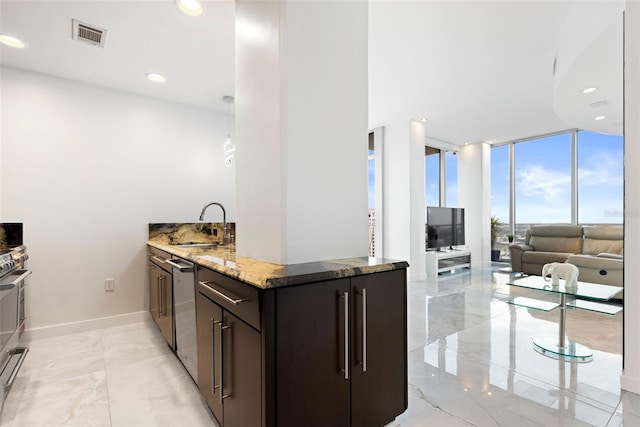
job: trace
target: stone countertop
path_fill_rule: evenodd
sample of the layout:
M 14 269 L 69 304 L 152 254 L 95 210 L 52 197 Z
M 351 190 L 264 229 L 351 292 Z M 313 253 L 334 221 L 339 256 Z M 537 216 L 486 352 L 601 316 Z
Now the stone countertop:
M 410 265 L 406 262 L 379 258 L 359 257 L 286 265 L 280 265 L 250 258 L 236 258 L 235 249 L 235 244 L 213 248 L 191 247 L 187 248 L 150 238 L 149 245 L 181 258 L 189 260 L 199 265 L 254 286 L 261 289 L 267 289 L 354 276 L 406 268 Z

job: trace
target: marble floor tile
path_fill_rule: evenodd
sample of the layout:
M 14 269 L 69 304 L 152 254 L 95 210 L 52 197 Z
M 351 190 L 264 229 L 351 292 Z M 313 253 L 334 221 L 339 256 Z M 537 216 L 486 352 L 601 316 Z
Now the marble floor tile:
M 640 396 L 620 390 L 619 378 L 622 368 L 622 313 L 613 316 L 577 309 L 567 311 L 567 336 L 589 347 L 594 351 L 593 361 L 587 363 L 567 362 L 543 356 L 534 350 L 532 340 L 539 335 L 557 337 L 559 316 L 557 310 L 546 312 L 510 304 L 509 300 L 516 295 L 553 302 L 555 296 L 507 286 L 510 276 L 491 268 L 470 270 L 408 283 L 408 349 L 409 407 L 389 427 L 454 426 L 640 426 Z M 29 342 L 30 351 L 7 400 L 1 423 L 2 427 L 74 426 L 149 427 L 217 427 L 195 384 L 167 345 L 155 324 L 150 321 Z
M 619 409 L 627 413 L 634 414 L 632 415 L 640 416 L 640 395 L 628 392 L 624 392 L 621 399 Z
M 103 371 L 54 381 L 40 380 L 36 378 L 30 378 L 21 396 L 22 398 L 12 420 L 12 426 L 46 427 L 57 426 L 98 426 L 111 425 L 105 373 Z

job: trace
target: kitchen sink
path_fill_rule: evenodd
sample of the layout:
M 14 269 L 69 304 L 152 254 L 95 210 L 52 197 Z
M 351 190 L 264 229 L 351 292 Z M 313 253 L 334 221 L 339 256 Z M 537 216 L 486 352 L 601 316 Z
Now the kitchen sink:
M 220 245 L 216 243 L 195 243 L 191 244 L 177 244 L 172 246 L 174 246 L 180 248 L 190 248 L 211 249 L 216 248 Z
M 229 267 L 233 268 L 237 267 L 235 261 L 225 260 L 224 258 L 207 255 L 202 255 L 198 258 L 213 262 L 220 265 L 225 265 Z

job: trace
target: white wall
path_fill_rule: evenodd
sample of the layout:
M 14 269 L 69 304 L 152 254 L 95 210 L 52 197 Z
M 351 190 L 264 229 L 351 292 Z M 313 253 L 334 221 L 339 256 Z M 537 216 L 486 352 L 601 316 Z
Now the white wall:
M 29 266 L 33 271 L 27 290 L 27 328 L 35 328 L 146 310 L 147 301 L 145 244 L 147 239 L 147 224 L 151 222 L 197 222 L 200 211 L 206 202 L 219 201 L 227 207 L 228 219 L 235 220 L 234 169 L 224 167 L 222 145 L 226 138 L 227 115 L 136 96 L 4 67 L 1 74 L 2 150 L 1 179 L 2 221 L 24 222 L 24 239 L 30 255 Z M 116 278 L 115 293 L 104 293 L 104 278 Z M 211 212 L 206 220 L 216 221 L 219 214 Z
M 640 194 L 637 186 L 640 181 L 640 123 L 638 119 L 640 115 L 640 2 L 630 0 L 626 1 L 625 27 L 625 170 L 625 244 L 624 283 L 625 281 L 624 300 L 624 370 L 621 379 L 621 388 L 640 394 L 640 334 L 637 329 L 640 322 L 640 288 L 637 283 L 640 276 L 640 265 L 637 261 L 640 257 L 640 248 L 638 244 L 640 233 Z

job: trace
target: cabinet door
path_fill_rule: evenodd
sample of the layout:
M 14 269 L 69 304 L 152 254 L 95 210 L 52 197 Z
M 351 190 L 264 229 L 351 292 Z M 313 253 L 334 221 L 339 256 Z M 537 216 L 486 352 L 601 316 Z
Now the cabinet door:
M 276 350 L 277 358 L 276 365 L 277 373 L 276 396 L 276 423 L 279 427 L 348 426 L 350 417 L 350 386 L 349 373 L 345 372 L 345 340 L 348 336 L 349 321 L 347 316 L 344 295 L 349 293 L 349 279 L 331 281 L 278 289 L 276 295 Z
M 173 318 L 173 296 L 172 275 L 159 268 L 158 267 L 159 287 L 160 296 L 159 301 L 158 317 L 157 322 L 164 337 L 167 342 L 172 349 L 175 349 L 174 329 Z
M 406 296 L 406 270 L 397 270 L 388 272 L 354 277 L 350 280 L 353 298 L 352 337 L 352 364 L 351 404 L 352 426 L 378 426 L 387 424 L 407 409 L 407 361 Z
M 160 304 L 160 290 L 159 273 L 160 269 L 153 263 L 148 263 L 149 291 L 149 311 L 153 319 L 157 323 L 158 321 L 159 310 Z
M 259 427 L 261 423 L 261 338 L 260 333 L 227 311 L 223 311 L 222 338 L 222 359 L 223 413 L 223 427 Z
M 222 320 L 222 309 L 198 292 L 196 296 L 196 305 L 198 352 L 198 386 L 202 395 L 212 411 L 218 422 L 222 422 L 222 403 L 220 386 L 221 374 L 220 328 L 219 326 Z

